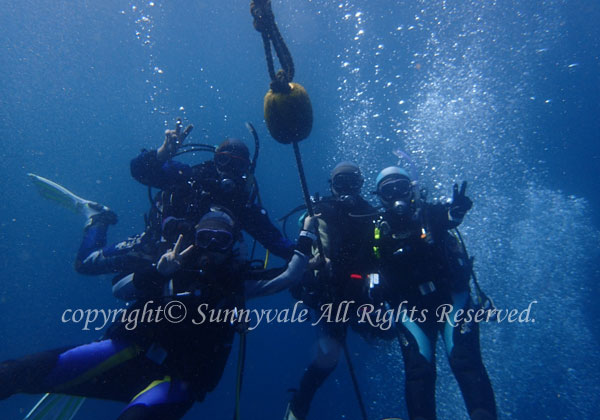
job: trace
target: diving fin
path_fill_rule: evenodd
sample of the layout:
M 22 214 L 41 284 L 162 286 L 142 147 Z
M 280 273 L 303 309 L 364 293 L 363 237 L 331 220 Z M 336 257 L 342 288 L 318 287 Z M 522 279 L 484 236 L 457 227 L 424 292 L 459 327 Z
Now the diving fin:
M 46 393 L 37 403 L 26 416 L 23 420 L 72 420 L 80 409 L 85 400 L 85 397 L 63 395 L 61 394 L 50 394 Z
M 28 175 L 42 197 L 56 202 L 62 206 L 78 214 L 82 214 L 89 219 L 90 217 L 103 212 L 109 211 L 109 208 L 92 201 L 81 198 L 64 187 L 50 180 L 32 173 L 28 173 Z
M 292 412 L 291 408 L 291 404 L 288 404 L 283 420 L 300 420 L 300 418 L 296 417 L 296 415 Z

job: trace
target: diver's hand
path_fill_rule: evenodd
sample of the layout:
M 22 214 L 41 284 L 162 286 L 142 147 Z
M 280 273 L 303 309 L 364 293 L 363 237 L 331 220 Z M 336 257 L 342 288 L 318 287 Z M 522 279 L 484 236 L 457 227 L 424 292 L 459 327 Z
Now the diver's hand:
M 454 219 L 462 219 L 465 215 L 472 207 L 473 203 L 471 199 L 466 196 L 467 181 L 463 181 L 463 182 L 459 191 L 458 184 L 454 184 L 453 191 L 453 196 L 449 212 L 450 216 Z
M 180 234 L 176 243 L 173 249 L 168 251 L 161 256 L 157 265 L 157 270 L 163 275 L 167 276 L 173 273 L 181 268 L 183 258 L 193 249 L 194 245 L 191 245 L 184 250 L 179 252 L 181 245 L 183 235 Z
M 311 270 L 317 270 L 317 269 L 321 270 L 325 269 L 328 274 L 331 274 L 331 260 L 328 258 L 323 259 L 320 255 L 321 254 L 317 254 L 310 259 L 308 263 L 308 269 Z
M 309 232 L 315 235 L 318 235 L 318 229 L 319 223 L 318 218 L 321 214 L 316 214 L 313 216 L 306 216 L 304 219 L 303 226 L 302 230 Z
M 162 145 L 157 151 L 157 158 L 161 163 L 172 158 L 194 127 L 190 124 L 182 132 L 183 124 L 181 118 L 177 118 L 175 130 L 165 130 L 165 139 Z

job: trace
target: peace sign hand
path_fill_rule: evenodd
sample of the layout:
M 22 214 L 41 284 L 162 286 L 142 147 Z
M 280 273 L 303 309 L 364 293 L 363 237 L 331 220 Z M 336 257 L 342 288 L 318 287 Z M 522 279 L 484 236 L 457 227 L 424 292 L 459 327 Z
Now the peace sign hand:
M 167 276 L 173 273 L 181 268 L 182 262 L 184 257 L 193 249 L 194 245 L 190 245 L 184 250 L 180 252 L 181 244 L 183 236 L 180 234 L 176 243 L 173 249 L 168 251 L 161 256 L 157 265 L 157 270 L 163 275 Z
M 453 191 L 453 195 L 452 202 L 450 206 L 450 216 L 454 219 L 462 219 L 468 210 L 469 211 L 472 207 L 473 203 L 471 199 L 466 196 L 467 181 L 463 181 L 459 191 L 458 184 L 454 184 Z
M 179 148 L 183 143 L 194 127 L 190 124 L 182 132 L 183 124 L 181 118 L 178 118 L 176 122 L 175 130 L 165 130 L 165 139 L 162 145 L 157 151 L 157 159 L 162 162 L 172 158 Z

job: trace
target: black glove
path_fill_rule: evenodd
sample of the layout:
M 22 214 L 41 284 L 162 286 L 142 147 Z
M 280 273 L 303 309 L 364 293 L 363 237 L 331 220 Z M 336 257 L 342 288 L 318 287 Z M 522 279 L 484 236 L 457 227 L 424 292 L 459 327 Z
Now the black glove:
M 450 216 L 454 219 L 461 219 L 465 216 L 466 212 L 472 208 L 473 203 L 471 199 L 465 195 L 467 185 L 467 181 L 463 181 L 459 192 L 458 184 L 454 184 L 453 191 L 453 195 L 452 202 L 450 206 Z

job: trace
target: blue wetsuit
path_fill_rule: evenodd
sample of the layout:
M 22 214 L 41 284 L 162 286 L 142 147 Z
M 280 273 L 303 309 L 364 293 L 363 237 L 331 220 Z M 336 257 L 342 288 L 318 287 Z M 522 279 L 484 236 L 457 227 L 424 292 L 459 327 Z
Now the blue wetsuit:
M 230 260 L 216 267 L 208 267 L 201 271 L 187 266 L 167 278 L 154 271 L 139 274 L 140 281 L 136 285 L 138 301 L 128 308 L 128 314 L 154 311 L 151 319 L 147 317 L 134 328 L 128 328 L 128 318 L 114 324 L 106 334 L 106 338 L 100 341 L 75 347 L 58 349 L 0 363 L 0 400 L 17 393 L 59 393 L 120 401 L 129 403 L 119 417 L 120 420 L 149 419 L 165 420 L 181 418 L 195 401 L 202 401 L 207 393 L 214 389 L 222 376 L 234 337 L 236 327 L 227 318 L 219 322 L 202 322 L 197 310 L 199 305 L 207 303 L 206 314 L 211 309 L 231 310 L 242 307 L 245 299 L 277 292 L 297 281 L 305 269 L 311 241 L 304 236 L 298 240 L 298 249 L 284 272 L 270 281 L 252 280 L 258 275 L 248 271 L 245 265 Z M 188 315 L 182 322 L 176 323 L 158 320 L 158 311 L 176 301 L 185 306 Z
M 452 314 L 459 310 L 467 310 L 473 307 L 469 291 L 470 263 L 457 239 L 447 231 L 457 226 L 463 220 L 452 220 L 445 205 L 423 204 L 421 217 L 409 221 L 403 220 L 390 211 L 383 214 L 386 226 L 380 240 L 374 244 L 379 247 L 383 289 L 381 293 L 394 310 L 398 310 L 403 301 L 405 311 L 415 308 L 414 317 L 404 317 L 399 324 L 401 345 L 405 366 L 405 378 L 406 400 L 410 419 L 436 420 L 435 390 L 436 374 L 435 348 L 438 335 L 442 336 L 451 368 L 461 390 L 470 418 L 474 420 L 495 420 L 497 416 L 493 390 L 481 356 L 479 341 L 479 326 L 477 322 L 453 322 L 451 317 L 440 317 L 440 308 L 452 308 Z

